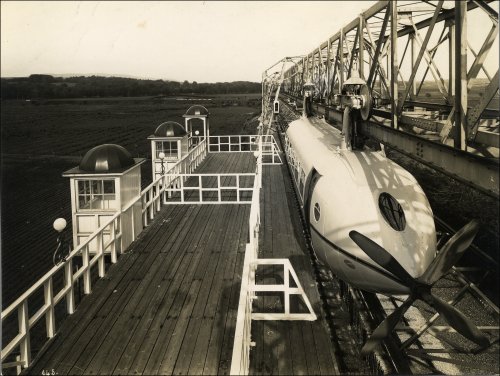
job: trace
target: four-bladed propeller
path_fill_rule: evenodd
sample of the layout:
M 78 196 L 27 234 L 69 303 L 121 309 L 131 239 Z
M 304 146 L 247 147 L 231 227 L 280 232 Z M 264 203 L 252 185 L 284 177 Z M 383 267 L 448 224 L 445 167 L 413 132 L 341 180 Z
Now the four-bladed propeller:
M 433 284 L 449 271 L 454 264 L 459 260 L 465 250 L 469 247 L 478 231 L 479 225 L 477 221 L 473 220 L 462 228 L 451 238 L 447 242 L 425 272 L 419 278 L 413 278 L 398 262 L 390 253 L 367 237 L 356 231 L 351 231 L 348 236 L 376 263 L 399 279 L 402 284 L 409 288 L 411 292 L 406 301 L 389 315 L 374 331 L 361 350 L 361 354 L 367 354 L 374 350 L 384 339 L 388 337 L 401 318 L 414 301 L 418 299 L 422 300 L 431 306 L 460 334 L 481 346 L 487 346 L 489 342 L 488 337 L 483 333 L 464 315 L 454 307 L 433 295 L 431 291 Z

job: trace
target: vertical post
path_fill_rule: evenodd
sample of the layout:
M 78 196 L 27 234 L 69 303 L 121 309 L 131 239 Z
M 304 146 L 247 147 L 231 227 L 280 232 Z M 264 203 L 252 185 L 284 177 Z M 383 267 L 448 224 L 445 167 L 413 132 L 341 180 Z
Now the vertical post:
M 28 367 L 28 366 L 31 361 L 30 336 L 29 325 L 28 302 L 27 300 L 24 300 L 22 304 L 18 308 L 18 323 L 19 333 L 25 336 L 20 343 L 20 359 L 24 364 L 24 368 Z
M 326 88 L 325 97 L 326 95 L 325 103 L 326 105 L 330 105 L 330 95 L 331 87 L 330 83 L 331 69 L 331 43 L 330 39 L 328 39 L 327 46 L 327 50 L 326 71 Z
M 364 17 L 361 13 L 359 16 L 358 37 L 359 35 L 358 46 L 358 64 L 359 76 L 364 79 L 364 26 L 365 28 L 364 21 L 365 23 Z
M 104 237 L 103 232 L 105 231 L 101 231 L 97 236 L 96 240 L 97 242 L 97 251 L 99 256 L 98 261 L 98 271 L 99 277 L 103 278 L 105 274 L 105 270 L 104 249 Z
M 65 279 L 67 291 L 66 296 L 67 311 L 69 315 L 74 313 L 75 305 L 74 294 L 73 281 L 72 258 L 68 258 L 70 259 L 67 259 L 64 266 L 65 270 L 64 275 L 65 273 Z
M 410 35 L 409 33 L 410 42 L 411 64 L 411 70 L 415 69 L 415 64 L 416 58 L 418 54 L 417 49 L 417 44 L 415 38 L 416 38 L 415 33 L 411 33 Z M 413 78 L 412 82 L 408 83 L 411 85 L 410 99 L 415 100 L 417 93 L 417 88 L 415 82 L 415 78 Z
M 284 297 L 285 315 L 291 314 L 290 313 L 290 304 L 289 283 L 289 271 L 287 263 L 285 263 L 287 262 L 283 263 L 284 279 Z
M 116 264 L 117 260 L 116 241 L 116 224 L 114 219 L 111 224 L 111 262 Z M 132 212 L 131 218 L 132 220 L 132 229 L 131 227 L 132 233 L 132 241 L 135 239 L 134 234 L 134 222 L 135 224 L 134 215 L 134 206 L 133 204 L 131 208 Z
M 236 177 L 236 181 L 237 193 L 237 201 L 239 204 L 240 200 L 240 187 L 239 180 L 239 176 L 237 173 Z
M 455 36 L 455 25 L 454 20 L 449 19 L 448 21 L 448 34 L 449 54 L 448 67 L 449 65 L 448 86 L 448 97 L 449 103 L 453 103 L 453 98 L 455 91 L 455 82 L 456 76 L 455 78 L 456 73 L 455 68 L 455 57 L 456 53 L 455 44 L 456 43 Z
M 142 207 L 144 211 L 143 216 L 143 227 L 145 227 L 148 225 L 147 210 L 147 192 L 146 192 L 143 197 L 142 203 Z
M 91 276 L 89 264 L 89 246 L 88 244 L 82 248 L 82 268 L 84 268 L 83 277 L 84 290 L 84 294 L 90 294 L 91 292 Z
M 341 93 L 344 80 L 344 55 L 343 51 L 344 47 L 344 35 L 343 28 L 341 28 L 340 31 L 339 44 L 338 48 L 339 64 L 339 94 Z
M 155 201 L 156 201 L 156 210 L 159 211 L 161 210 L 161 196 L 162 198 L 161 186 L 160 181 L 162 180 L 158 180 L 156 187 L 157 191 L 157 197 Z M 163 175 L 164 177 L 164 174 Z
M 55 313 L 54 309 L 53 290 L 53 282 L 51 277 L 44 284 L 44 292 L 45 304 L 48 308 L 45 315 L 46 325 L 46 332 L 48 338 L 52 338 L 55 334 Z
M 389 4 L 391 12 L 391 30 L 390 28 L 391 48 L 391 126 L 394 128 L 398 128 L 397 116 L 398 100 L 398 68 L 397 45 L 397 0 L 392 0 Z
M 218 193 L 218 202 L 220 203 L 222 201 L 221 198 L 221 177 L 218 173 L 217 177 L 218 183 L 217 181 Z
M 467 146 L 466 142 L 467 136 L 467 75 L 467 12 L 466 3 L 458 0 L 455 3 L 455 125 L 454 146 L 459 149 L 466 150 Z

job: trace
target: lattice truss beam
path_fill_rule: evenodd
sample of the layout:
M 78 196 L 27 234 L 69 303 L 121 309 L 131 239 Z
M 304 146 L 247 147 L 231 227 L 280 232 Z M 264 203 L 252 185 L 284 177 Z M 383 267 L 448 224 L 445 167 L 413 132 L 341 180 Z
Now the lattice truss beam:
M 380 1 L 353 20 L 313 51 L 299 60 L 283 73 L 283 91 L 300 97 L 303 85 L 310 80 L 315 84 L 317 91 L 315 100 L 326 105 L 332 104 L 334 95 L 340 93 L 343 83 L 356 72 L 367 82 L 375 98 L 374 119 L 395 128 L 418 134 L 462 150 L 474 149 L 488 157 L 499 156 L 491 147 L 498 149 L 498 76 L 498 41 L 495 45 L 498 34 L 498 2 L 475 1 Z M 484 63 L 488 60 L 496 59 L 496 63 L 490 64 L 497 71 L 489 71 Z

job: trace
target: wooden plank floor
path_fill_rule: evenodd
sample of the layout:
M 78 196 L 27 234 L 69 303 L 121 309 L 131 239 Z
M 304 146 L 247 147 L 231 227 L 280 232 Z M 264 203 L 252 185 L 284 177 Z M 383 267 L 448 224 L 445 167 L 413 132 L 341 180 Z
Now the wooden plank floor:
M 263 190 L 261 194 L 261 222 L 259 258 L 288 258 L 292 264 L 318 318 L 316 321 L 252 321 L 252 340 L 257 344 L 250 351 L 250 374 L 299 374 L 324 375 L 339 374 L 327 325 L 325 321 L 309 255 L 303 238 L 298 209 L 293 202 L 291 182 L 285 166 L 263 166 Z M 259 296 L 255 302 L 258 310 L 272 311 L 281 301 L 274 296 Z M 261 273 L 257 271 L 256 279 L 261 283 L 281 283 L 277 266 Z M 283 312 L 282 307 L 276 310 Z
M 44 348 L 26 373 L 39 374 L 45 371 L 60 374 L 229 374 L 245 246 L 248 237 L 247 228 L 250 205 L 174 205 L 164 207 L 152 223 L 109 270 L 104 278 L 95 283 L 92 293 L 84 298 L 76 311 L 58 329 L 56 337 Z M 209 155 L 196 172 L 203 173 L 232 172 L 254 172 L 255 160 L 252 153 L 215 153 Z

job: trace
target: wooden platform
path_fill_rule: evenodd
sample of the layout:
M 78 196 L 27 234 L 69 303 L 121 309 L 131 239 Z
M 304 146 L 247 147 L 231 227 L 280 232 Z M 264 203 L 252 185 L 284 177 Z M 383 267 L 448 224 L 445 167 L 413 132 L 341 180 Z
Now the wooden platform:
M 247 240 L 247 227 L 250 205 L 182 205 L 166 206 L 151 224 L 109 270 L 106 276 L 93 286 L 93 292 L 84 298 L 74 314 L 63 323 L 54 339 L 49 343 L 26 373 L 40 375 L 43 371 L 67 374 L 228 374 L 230 367 L 244 253 Z M 209 154 L 196 173 L 254 172 L 255 159 L 252 153 Z
M 316 321 L 252 321 L 252 339 L 257 345 L 250 351 L 250 374 L 295 374 L 324 375 L 339 374 L 327 325 L 325 321 L 309 255 L 303 238 L 298 209 L 295 205 L 292 194 L 293 188 L 285 165 L 280 166 L 263 166 L 263 190 L 261 194 L 261 226 L 259 248 L 259 258 L 288 258 L 292 264 L 318 318 Z M 257 298 L 256 306 L 267 311 L 280 310 L 280 300 L 273 296 L 266 296 Z M 263 283 L 276 283 L 276 279 L 280 280 L 278 266 L 274 270 L 266 271 L 263 276 L 256 275 L 256 279 Z
M 44 372 L 63 374 L 229 374 L 231 360 L 248 224 L 250 205 L 187 205 L 165 206 L 152 223 L 110 269 L 105 277 L 94 284 L 92 293 L 84 298 L 74 314 L 63 323 L 56 336 L 42 351 L 26 373 L 35 375 Z M 263 186 L 261 206 L 262 220 L 259 258 L 289 258 L 301 282 L 318 317 L 318 321 L 252 321 L 252 339 L 257 344 L 251 351 L 251 374 L 339 374 L 323 315 L 309 256 L 303 240 L 297 209 L 293 205 L 290 182 L 285 166 L 265 166 L 263 172 Z M 252 153 L 209 154 L 196 173 L 254 172 L 255 160 Z M 276 303 L 272 297 L 258 298 L 257 305 L 263 306 Z

